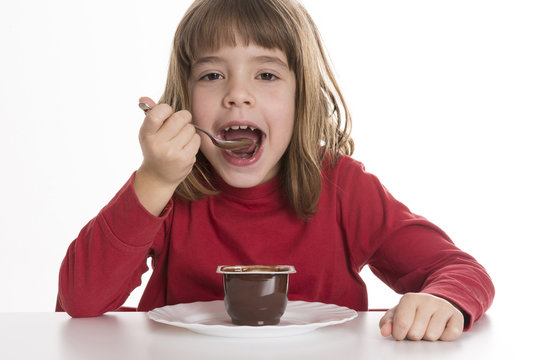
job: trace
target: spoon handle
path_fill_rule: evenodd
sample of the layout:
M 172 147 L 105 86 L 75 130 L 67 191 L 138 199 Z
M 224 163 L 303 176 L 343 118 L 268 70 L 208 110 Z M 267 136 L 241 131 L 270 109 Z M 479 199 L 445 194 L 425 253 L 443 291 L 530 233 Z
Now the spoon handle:
M 217 141 L 213 135 L 211 133 L 204 129 L 194 124 L 192 124 L 196 129 L 206 134 L 211 140 L 215 145 L 219 145 Z
M 146 103 L 142 102 L 141 103 L 140 101 L 139 106 L 145 113 L 150 110 L 152 109 L 152 107 Z

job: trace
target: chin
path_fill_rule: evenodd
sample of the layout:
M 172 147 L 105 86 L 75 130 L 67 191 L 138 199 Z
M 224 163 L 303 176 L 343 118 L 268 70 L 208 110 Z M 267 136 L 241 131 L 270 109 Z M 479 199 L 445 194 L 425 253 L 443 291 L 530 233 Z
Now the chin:
M 249 188 L 254 187 L 263 183 L 267 180 L 262 176 L 258 176 L 255 174 L 224 174 L 220 173 L 221 178 L 229 185 L 233 187 L 240 188 Z

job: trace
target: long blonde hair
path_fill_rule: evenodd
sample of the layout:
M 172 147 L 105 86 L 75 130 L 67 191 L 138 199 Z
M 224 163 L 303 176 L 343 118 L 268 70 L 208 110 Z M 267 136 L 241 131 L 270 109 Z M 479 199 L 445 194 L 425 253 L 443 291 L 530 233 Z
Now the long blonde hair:
M 295 0 L 195 0 L 182 19 L 175 34 L 165 90 L 160 102 L 170 104 L 176 111 L 191 108 L 188 87 L 188 81 L 192 63 L 202 51 L 217 51 L 222 45 L 235 46 L 240 39 L 247 45 L 251 43 L 270 49 L 277 48 L 286 54 L 289 66 L 296 76 L 296 117 L 291 142 L 281 161 L 281 175 L 283 185 L 292 207 L 300 219 L 306 220 L 316 212 L 322 186 L 322 168 L 335 162 L 340 154 L 352 155 L 355 146 L 350 136 L 351 126 L 350 115 L 326 55 L 317 27 L 303 6 Z M 211 167 L 203 154 L 199 151 L 193 172 L 176 188 L 176 194 L 187 200 L 198 200 L 207 195 L 218 194 L 213 185 Z

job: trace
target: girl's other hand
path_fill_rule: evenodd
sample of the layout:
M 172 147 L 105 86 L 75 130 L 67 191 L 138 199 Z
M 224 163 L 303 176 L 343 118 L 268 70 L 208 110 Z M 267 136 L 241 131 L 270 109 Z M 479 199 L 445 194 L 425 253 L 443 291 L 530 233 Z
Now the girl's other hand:
M 419 293 L 407 293 L 401 299 L 397 306 L 387 311 L 380 321 L 380 330 L 383 336 L 387 336 L 392 335 L 395 340 L 402 340 L 406 338 L 410 340 L 422 340 L 434 341 L 438 340 L 447 341 L 452 341 L 458 338 L 462 334 L 464 326 L 464 317 L 461 311 L 448 301 L 439 297 L 427 294 Z
M 191 124 L 192 118 L 191 114 L 185 110 L 176 112 L 167 104 L 156 105 L 154 101 L 147 97 L 142 97 L 138 101 L 146 103 L 153 108 L 147 112 L 139 133 L 139 139 L 144 159 L 135 176 L 134 187 L 139 200 L 146 209 L 155 215 L 160 213 L 174 192 L 177 186 L 187 177 L 196 161 L 196 155 L 199 149 L 201 140 L 195 129 Z

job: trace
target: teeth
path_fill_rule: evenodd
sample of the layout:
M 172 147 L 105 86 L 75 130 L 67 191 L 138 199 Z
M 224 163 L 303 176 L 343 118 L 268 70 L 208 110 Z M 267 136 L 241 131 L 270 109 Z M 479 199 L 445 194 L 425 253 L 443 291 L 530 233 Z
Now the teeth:
M 237 130 L 241 129 L 244 130 L 248 128 L 252 131 L 255 131 L 256 129 L 257 128 L 245 125 L 234 125 L 236 126 L 227 127 L 223 130 L 226 131 L 228 131 L 232 129 L 233 130 Z

